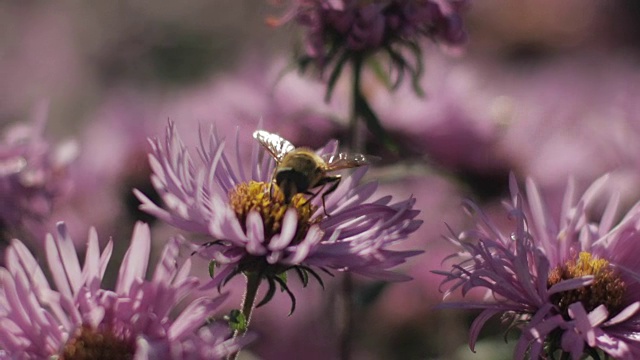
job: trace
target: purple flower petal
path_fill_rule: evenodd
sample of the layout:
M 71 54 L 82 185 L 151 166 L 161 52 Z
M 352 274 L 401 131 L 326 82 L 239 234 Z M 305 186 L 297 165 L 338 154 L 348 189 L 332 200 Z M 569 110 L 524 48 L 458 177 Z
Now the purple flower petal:
M 119 273 L 116 288 L 116 293 L 124 293 L 137 279 L 145 278 L 150 252 L 150 231 L 148 225 L 141 223 L 137 223 L 134 229 L 131 245 L 125 255 Z

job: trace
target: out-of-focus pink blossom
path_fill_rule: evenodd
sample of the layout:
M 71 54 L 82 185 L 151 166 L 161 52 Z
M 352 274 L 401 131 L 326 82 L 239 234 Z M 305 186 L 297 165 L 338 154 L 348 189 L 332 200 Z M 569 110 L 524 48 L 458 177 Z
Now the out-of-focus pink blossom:
M 394 0 L 372 1 L 346 0 L 296 0 L 289 11 L 281 21 L 294 19 L 307 29 L 305 49 L 308 56 L 322 68 L 341 54 L 358 53 L 370 53 L 378 50 L 400 45 L 415 44 L 423 37 L 431 38 L 435 42 L 450 45 L 459 45 L 467 39 L 460 12 L 467 6 L 467 1 L 449 0 L 436 1 L 428 0 Z
M 77 150 L 75 144 L 71 142 L 58 146 L 52 146 L 44 137 L 44 129 L 48 114 L 48 107 L 43 104 L 35 108 L 36 112 L 32 123 L 18 123 L 4 130 L 4 135 L 0 142 L 0 228 L 8 233 L 3 235 L 14 236 L 20 236 L 30 241 L 44 234 L 42 226 L 51 214 L 54 203 L 58 198 L 66 194 L 69 189 L 70 181 L 68 174 L 68 165 L 75 158 Z

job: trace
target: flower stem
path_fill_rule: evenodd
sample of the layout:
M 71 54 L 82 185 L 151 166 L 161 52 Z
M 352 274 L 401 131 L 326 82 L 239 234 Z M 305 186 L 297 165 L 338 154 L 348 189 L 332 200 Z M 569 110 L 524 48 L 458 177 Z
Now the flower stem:
M 352 99 L 349 129 L 349 142 L 350 150 L 356 152 L 361 152 L 364 147 L 364 141 L 360 129 L 361 129 L 360 122 L 362 114 L 360 103 L 363 96 L 361 90 L 361 76 L 363 65 L 363 60 L 362 56 L 355 56 L 352 62 Z
M 261 275 L 257 272 L 249 272 L 245 273 L 246 281 L 246 286 L 242 304 L 242 310 L 241 310 L 246 322 L 244 328 L 234 331 L 233 338 L 241 337 L 247 332 L 250 322 L 252 313 L 255 306 L 255 301 L 261 280 Z M 227 358 L 230 360 L 236 360 L 240 352 L 234 354 L 232 354 Z
M 352 337 L 354 322 L 354 311 L 353 294 L 354 290 L 352 273 L 346 272 L 342 280 L 342 284 L 339 295 L 341 301 L 340 306 L 340 320 L 341 326 L 339 334 L 339 354 L 341 360 L 347 360 L 351 359 Z M 363 96 L 361 92 L 361 76 L 363 64 L 363 60 L 362 56 L 355 56 L 352 62 L 352 98 L 349 133 L 349 146 L 351 151 L 356 152 L 362 152 L 364 149 L 364 139 L 362 135 L 360 123 L 360 117 L 363 115 L 360 103 Z
M 340 330 L 339 349 L 340 360 L 348 360 L 351 358 L 352 338 L 353 340 L 354 317 L 353 286 L 353 278 L 351 273 L 346 272 L 342 280 L 342 284 L 340 296 L 342 301 L 342 319 L 341 317 L 342 327 Z

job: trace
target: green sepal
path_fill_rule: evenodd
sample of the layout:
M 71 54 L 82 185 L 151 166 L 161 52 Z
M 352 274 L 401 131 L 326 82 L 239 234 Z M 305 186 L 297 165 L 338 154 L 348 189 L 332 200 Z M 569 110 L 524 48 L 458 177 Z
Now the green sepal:
M 209 275 L 212 279 L 214 277 L 215 273 L 215 268 L 217 265 L 215 261 L 216 260 L 213 260 L 209 262 L 208 269 Z
M 294 267 L 294 268 L 300 279 L 303 285 L 303 287 L 307 287 L 309 278 L 308 275 L 308 273 L 303 269 L 298 266 Z
M 414 69 L 410 68 L 412 80 L 412 86 L 414 91 L 416 95 L 420 97 L 424 97 L 425 95 L 424 91 L 421 86 L 420 81 L 424 72 L 423 60 L 422 51 L 419 45 L 414 42 L 408 42 L 407 46 L 412 52 L 414 56 L 415 60 L 416 68 Z
M 391 77 L 388 72 L 384 68 L 382 62 L 378 60 L 378 58 L 374 56 L 368 58 L 367 63 L 370 69 L 372 69 L 374 76 L 389 90 L 393 90 L 395 86 L 391 79 Z
M 392 90 L 395 90 L 399 87 L 404 77 L 404 72 L 406 71 L 410 73 L 413 91 L 420 97 L 424 97 L 424 91 L 421 86 L 420 81 L 424 71 L 422 51 L 417 43 L 408 41 L 403 43 L 411 52 L 414 58 L 415 67 L 405 59 L 403 55 L 389 46 L 385 47 L 386 52 L 389 56 L 393 65 L 398 73 L 398 75 L 394 82 Z
M 338 80 L 342 72 L 344 65 L 349 59 L 349 52 L 345 51 L 340 57 L 335 65 L 332 70 L 327 83 L 327 88 L 324 100 L 326 103 L 330 102 L 333 91 Z
M 309 267 L 301 265 L 297 265 L 296 269 L 302 272 L 306 278 L 306 284 L 303 279 L 303 284 L 305 288 L 308 283 L 308 275 L 311 274 L 316 280 L 319 283 L 323 290 L 326 288 L 322 279 L 314 270 Z M 334 275 L 327 270 L 323 268 L 321 269 L 326 272 L 331 276 L 333 276 Z
M 286 276 L 284 281 L 281 277 L 274 277 L 276 278 L 272 278 L 281 286 L 281 291 L 283 291 L 287 293 L 290 298 L 291 302 L 291 307 L 288 316 L 291 316 L 295 310 L 296 306 L 296 300 L 294 295 L 288 287 L 286 281 Z
M 274 280 L 271 278 L 267 278 L 268 288 L 267 292 L 263 298 L 256 306 L 256 307 L 260 307 L 264 305 L 270 301 L 273 297 L 276 289 Z
M 396 68 L 397 76 L 393 82 L 392 87 L 391 85 L 391 90 L 397 90 L 401 83 L 404 77 L 404 73 L 406 65 L 406 62 L 404 58 L 394 50 L 388 46 L 384 49 L 386 49 L 387 54 L 390 58 L 392 64 L 391 68 Z
M 286 271 L 284 271 L 276 275 L 276 278 L 279 278 L 285 285 L 287 282 L 287 276 Z
M 234 277 L 239 274 L 243 272 L 239 267 L 235 267 L 231 273 L 226 276 L 223 280 L 218 286 L 220 289 L 223 285 L 224 286 Z

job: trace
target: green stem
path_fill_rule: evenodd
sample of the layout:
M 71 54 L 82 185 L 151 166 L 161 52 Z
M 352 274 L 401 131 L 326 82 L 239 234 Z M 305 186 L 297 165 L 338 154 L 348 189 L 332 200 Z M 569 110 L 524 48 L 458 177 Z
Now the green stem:
M 342 327 L 340 331 L 339 355 L 341 360 L 347 360 L 351 359 L 351 353 L 354 323 L 354 313 L 353 290 L 353 278 L 351 273 L 346 272 L 342 280 L 341 296 L 342 304 Z
M 246 323 L 243 328 L 235 331 L 233 335 L 233 339 L 243 336 L 247 332 L 250 322 L 253 310 L 255 307 L 256 296 L 261 282 L 261 275 L 257 272 L 250 272 L 245 274 L 246 280 L 246 286 L 244 296 L 242 302 L 242 309 L 241 311 L 244 316 Z M 237 359 L 239 352 L 232 354 L 228 357 L 229 360 L 233 360 Z
M 361 76 L 363 65 L 363 58 L 360 56 L 355 56 L 352 62 L 352 99 L 349 132 L 349 142 L 350 150 L 356 152 L 361 152 L 364 148 L 364 140 L 362 136 L 360 122 L 362 114 L 359 104 L 363 96 L 361 90 Z
M 352 274 L 347 272 L 342 279 L 342 286 L 340 290 L 341 310 L 341 317 L 340 319 L 341 327 L 339 335 L 339 354 L 341 360 L 348 360 L 351 358 L 352 338 L 353 330 L 355 322 L 354 317 L 354 310 L 353 296 L 354 288 Z M 363 96 L 361 92 L 361 76 L 363 65 L 363 56 L 355 56 L 352 61 L 352 98 L 349 133 L 349 146 L 351 151 L 360 152 L 364 151 L 364 140 L 362 134 L 360 122 L 362 116 L 361 111 L 360 102 Z

